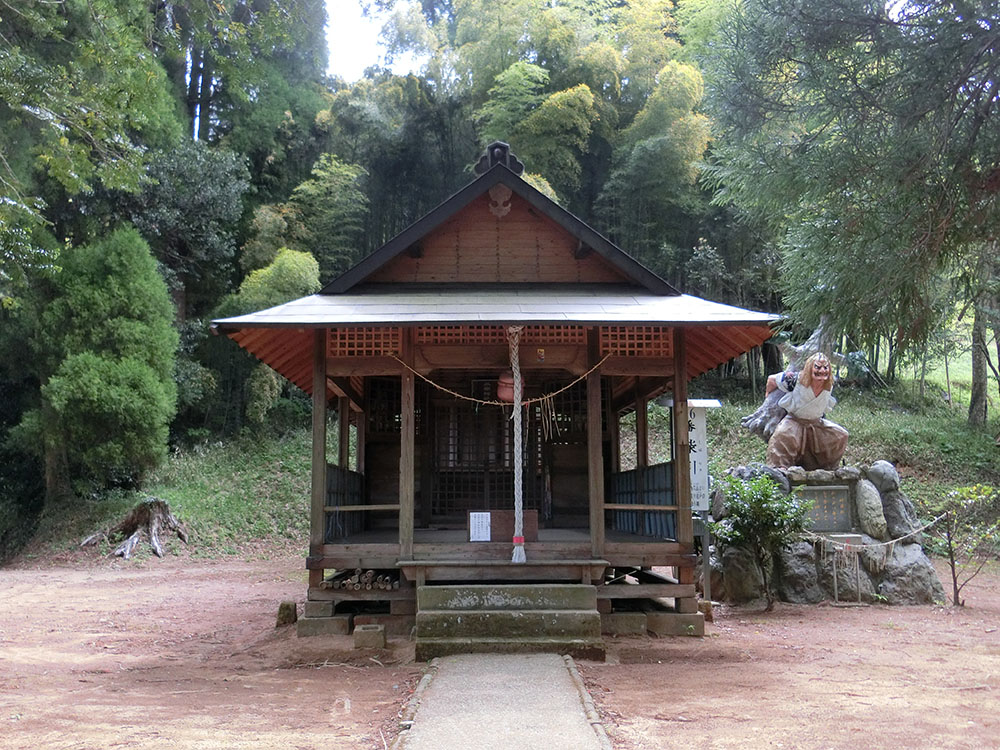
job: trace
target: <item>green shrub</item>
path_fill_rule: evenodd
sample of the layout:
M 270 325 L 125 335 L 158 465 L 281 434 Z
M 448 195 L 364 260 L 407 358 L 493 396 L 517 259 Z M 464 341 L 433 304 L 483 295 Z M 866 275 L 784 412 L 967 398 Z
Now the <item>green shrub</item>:
M 746 481 L 728 475 L 724 480 L 727 515 L 721 520 L 710 524 L 711 531 L 723 548 L 730 546 L 745 549 L 752 554 L 761 571 L 768 612 L 773 608 L 775 598 L 772 589 L 772 569 L 774 560 L 783 548 L 795 540 L 806 530 L 811 502 L 799 497 L 794 493 L 786 495 L 776 482 L 764 475 Z
M 169 424 L 175 412 L 174 358 L 179 338 L 172 325 L 174 310 L 166 286 L 146 243 L 134 229 L 119 229 L 103 240 L 63 251 L 61 272 L 55 277 L 50 288 L 39 292 L 33 302 L 39 311 L 33 332 L 34 366 L 41 384 L 41 407 L 26 412 L 11 438 L 46 455 L 49 477 L 59 477 L 47 487 L 49 498 L 69 494 L 69 483 L 95 488 L 135 484 L 165 457 Z

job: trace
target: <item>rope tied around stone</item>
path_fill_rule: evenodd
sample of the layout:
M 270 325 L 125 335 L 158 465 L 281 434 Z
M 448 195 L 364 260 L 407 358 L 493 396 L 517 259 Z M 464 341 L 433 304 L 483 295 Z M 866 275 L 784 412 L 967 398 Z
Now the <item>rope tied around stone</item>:
M 869 563 L 881 570 L 892 555 L 895 545 L 925 531 L 933 526 L 948 515 L 946 511 L 922 526 L 894 539 L 882 542 L 855 544 L 847 542 L 840 542 L 809 531 L 804 534 L 805 538 L 814 544 L 819 544 L 824 558 L 831 550 L 846 560 L 848 554 L 853 553 L 855 557 L 870 550 L 882 549 L 881 561 L 869 558 Z

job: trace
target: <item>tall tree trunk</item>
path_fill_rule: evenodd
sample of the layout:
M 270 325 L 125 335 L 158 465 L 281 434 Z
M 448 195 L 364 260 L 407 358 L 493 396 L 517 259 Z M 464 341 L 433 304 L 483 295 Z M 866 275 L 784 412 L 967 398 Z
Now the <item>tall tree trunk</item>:
M 190 47 L 190 68 L 186 101 L 190 123 L 192 137 L 196 139 L 197 131 L 193 129 L 198 121 L 199 97 L 203 68 L 202 64 L 203 58 L 202 50 L 197 47 Z
M 1000 369 L 1000 327 L 994 326 L 992 329 L 997 355 L 997 368 Z M 1000 396 L 1000 372 L 994 369 L 994 375 L 996 379 L 998 394 Z
M 970 403 L 968 421 L 970 425 L 985 425 L 987 417 L 987 388 L 986 337 L 986 315 L 978 301 L 974 309 L 974 317 L 972 335 L 972 379 Z
M 944 360 L 946 379 L 948 402 L 949 408 L 954 406 L 952 395 L 949 365 L 949 356 L 946 350 L 944 356 Z
M 51 506 L 72 496 L 72 490 L 70 481 L 68 460 L 64 436 L 57 426 L 57 416 L 46 402 L 43 406 L 44 454 L 45 506 Z
M 765 342 L 762 346 L 762 351 L 764 362 L 763 369 L 765 376 L 774 373 L 783 371 L 784 365 L 780 349 L 774 344 L 770 342 Z
M 198 108 L 199 112 L 198 129 L 198 140 L 208 144 L 212 132 L 211 127 L 212 101 L 214 94 L 214 72 L 212 62 L 206 53 L 202 61 L 202 73 L 201 77 Z
M 886 343 L 887 355 L 887 359 L 886 380 L 893 383 L 896 379 L 896 373 L 898 366 L 898 357 L 897 355 L 898 349 L 890 338 Z
M 923 349 L 921 360 L 919 382 L 919 395 L 922 401 L 925 395 L 925 390 L 926 372 L 928 355 L 926 344 Z

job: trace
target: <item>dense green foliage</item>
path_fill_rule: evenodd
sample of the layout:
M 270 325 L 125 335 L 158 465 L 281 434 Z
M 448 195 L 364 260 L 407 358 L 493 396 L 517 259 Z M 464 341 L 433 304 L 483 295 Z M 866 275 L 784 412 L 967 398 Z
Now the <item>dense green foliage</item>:
M 795 493 L 785 494 L 777 483 L 765 475 L 749 480 L 742 480 L 732 476 L 726 476 L 724 489 L 727 514 L 723 519 L 711 524 L 712 533 L 722 548 L 735 547 L 747 550 L 752 554 L 761 572 L 768 612 L 774 607 L 775 595 L 771 588 L 773 564 L 783 548 L 796 541 L 807 528 L 810 502 L 799 498 Z
M 319 263 L 321 278 L 329 280 L 335 278 L 361 259 L 358 252 L 361 238 L 362 220 L 368 200 L 358 185 L 364 171 L 358 167 L 346 164 L 331 154 L 324 154 L 317 162 L 310 177 L 295 188 L 289 201 L 288 244 L 296 249 L 313 254 Z
M 175 410 L 174 357 L 178 339 L 173 323 L 173 307 L 148 246 L 134 229 L 122 229 L 103 240 L 66 251 L 62 256 L 63 271 L 54 278 L 50 289 L 34 293 L 31 297 L 33 362 L 40 385 L 40 405 L 23 416 L 18 435 L 45 457 L 50 493 L 64 493 L 66 481 L 104 487 L 135 484 L 165 457 L 167 430 Z
M 814 327 L 823 317 L 865 347 L 887 338 L 893 349 L 889 374 L 907 352 L 920 352 L 959 303 L 971 305 L 997 329 L 997 239 L 1000 226 L 997 179 L 1000 174 L 1000 102 L 997 51 L 1000 46 L 1000 12 L 995 4 L 934 0 L 918 3 L 876 4 L 831 0 L 806 8 L 797 0 L 746 0 L 723 23 L 708 64 L 714 83 L 711 109 L 720 129 L 712 175 L 721 199 L 730 199 L 771 226 L 783 248 L 782 285 L 786 307 L 796 320 Z M 985 422 L 985 399 L 979 395 L 969 419 Z
M 138 228 L 148 240 L 168 279 L 182 320 L 206 313 L 229 287 L 236 248 L 236 231 L 244 210 L 244 198 L 249 186 L 249 174 L 240 156 L 222 148 L 211 149 L 201 142 L 186 142 L 170 150 L 152 154 L 147 172 L 150 180 L 137 195 L 119 198 L 119 211 Z

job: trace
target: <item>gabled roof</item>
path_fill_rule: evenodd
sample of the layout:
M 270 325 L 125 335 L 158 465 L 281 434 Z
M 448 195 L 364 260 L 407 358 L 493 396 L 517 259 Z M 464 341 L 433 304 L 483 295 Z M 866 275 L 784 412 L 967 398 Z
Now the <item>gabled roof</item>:
M 681 327 L 687 332 L 687 377 L 694 377 L 768 340 L 777 316 L 733 307 L 678 293 L 676 289 L 518 176 L 522 167 L 504 143 L 494 143 L 477 166 L 478 178 L 314 295 L 246 315 L 213 321 L 212 330 L 224 334 L 307 392 L 312 389 L 313 329 L 363 329 L 363 336 L 375 336 L 378 329 L 469 326 L 486 328 L 517 324 L 581 327 Z M 429 273 L 426 266 L 445 260 L 459 266 L 471 254 L 469 272 Z M 537 264 L 509 275 L 500 271 L 529 258 Z M 483 242 L 483 226 L 489 239 L 507 232 L 508 244 L 503 248 L 498 238 Z M 485 216 L 475 211 L 479 206 L 488 211 Z M 485 258 L 495 245 L 494 258 Z
M 581 250 L 595 252 L 618 271 L 624 279 L 654 294 L 665 295 L 680 294 L 671 285 L 637 261 L 591 227 L 547 197 L 520 177 L 516 171 L 521 165 L 509 151 L 507 144 L 497 142 L 488 147 L 482 174 L 462 189 L 321 290 L 321 294 L 342 294 L 352 290 L 395 259 L 418 245 L 420 241 L 497 185 L 503 185 L 529 204 L 532 208 L 555 223 L 570 235 L 578 240 Z

